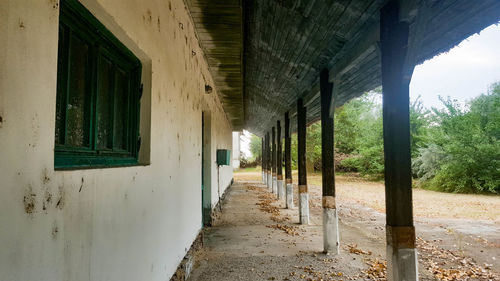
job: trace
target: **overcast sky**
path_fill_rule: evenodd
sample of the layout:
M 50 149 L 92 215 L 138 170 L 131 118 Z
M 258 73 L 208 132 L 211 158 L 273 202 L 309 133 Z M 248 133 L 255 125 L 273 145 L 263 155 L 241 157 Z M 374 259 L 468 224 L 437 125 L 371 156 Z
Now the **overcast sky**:
M 458 99 L 460 101 L 465 101 L 486 92 L 490 84 L 500 81 L 500 25 L 494 25 L 485 29 L 478 34 L 473 35 L 449 51 L 433 58 L 416 67 L 412 79 L 410 86 L 410 93 L 412 100 L 421 95 L 423 102 L 426 107 L 435 106 L 440 106 L 438 95 L 447 96 Z

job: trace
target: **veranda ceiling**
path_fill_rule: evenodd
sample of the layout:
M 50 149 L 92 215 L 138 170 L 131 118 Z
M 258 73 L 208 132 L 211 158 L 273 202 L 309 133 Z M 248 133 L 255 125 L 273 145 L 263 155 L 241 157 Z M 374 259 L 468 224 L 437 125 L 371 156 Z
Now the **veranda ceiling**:
M 200 40 L 209 64 L 225 109 L 235 130 L 247 129 L 261 135 L 277 124 L 276 120 L 283 119 L 285 111 L 290 111 L 293 129 L 296 104 L 298 97 L 304 98 L 308 113 L 308 123 L 320 118 L 319 95 L 319 72 L 326 67 L 330 70 L 330 80 L 334 82 L 334 94 L 335 106 L 339 106 L 349 100 L 381 85 L 379 41 L 379 10 L 388 1 L 384 0 L 256 0 L 252 1 L 226 0 L 186 0 Z M 401 2 L 401 18 L 410 23 L 408 69 L 440 53 L 447 51 L 469 36 L 500 20 L 500 0 L 411 0 Z

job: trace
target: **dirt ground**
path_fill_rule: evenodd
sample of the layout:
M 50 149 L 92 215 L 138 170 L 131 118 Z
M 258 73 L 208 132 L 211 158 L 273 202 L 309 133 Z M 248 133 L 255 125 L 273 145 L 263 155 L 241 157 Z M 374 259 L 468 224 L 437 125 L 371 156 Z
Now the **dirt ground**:
M 421 218 L 438 218 L 469 219 L 493 221 L 500 224 L 500 196 L 495 195 L 455 194 L 418 189 L 413 189 L 414 212 L 414 216 Z M 357 176 L 348 175 L 336 175 L 336 196 L 337 200 L 348 202 L 356 202 L 381 212 L 385 212 L 385 201 L 384 186 L 383 182 L 371 182 Z M 235 172 L 235 180 L 257 181 L 261 177 L 260 170 L 248 172 Z M 312 186 L 321 186 L 321 174 L 308 175 L 308 184 Z M 293 182 L 297 183 L 297 171 L 292 172 Z
M 235 181 L 223 205 L 223 212 L 213 227 L 205 229 L 205 246 L 197 255 L 195 268 L 189 280 L 385 280 L 385 238 L 384 189 L 383 183 L 371 182 L 352 176 L 336 176 L 336 185 L 340 222 L 341 254 L 337 256 L 327 256 L 322 253 L 321 200 L 321 175 L 312 175 L 308 180 L 310 193 L 311 225 L 303 226 L 298 224 L 298 209 L 284 209 L 284 202 L 275 198 L 260 181 L 260 171 L 235 173 Z M 414 196 L 415 220 L 419 258 L 419 272 L 421 280 L 500 280 L 500 196 L 461 195 L 441 193 L 415 189 Z M 295 203 L 297 204 L 297 188 L 295 187 Z

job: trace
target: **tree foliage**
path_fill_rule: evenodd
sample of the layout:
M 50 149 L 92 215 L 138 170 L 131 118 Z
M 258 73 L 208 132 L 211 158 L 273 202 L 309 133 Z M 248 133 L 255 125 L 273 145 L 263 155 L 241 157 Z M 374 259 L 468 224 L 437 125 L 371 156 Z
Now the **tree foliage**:
M 410 139 L 413 175 L 424 187 L 449 192 L 469 192 L 500 193 L 500 82 L 491 86 L 491 91 L 463 104 L 449 98 L 440 98 L 443 108 L 425 108 L 420 97 L 410 103 Z M 336 170 L 357 171 L 363 175 L 382 177 L 384 172 L 383 133 L 382 107 L 380 89 L 352 100 L 335 111 L 335 155 L 342 155 L 341 160 L 336 159 Z M 306 154 L 308 166 L 321 171 L 321 124 L 318 122 L 307 127 L 307 138 Z M 292 134 L 292 168 L 297 169 L 297 135 Z M 250 149 L 253 155 L 260 155 L 260 138 L 252 138 Z
M 419 177 L 424 180 L 424 185 L 437 190 L 452 192 L 479 192 L 500 193 L 500 85 L 496 84 L 488 94 L 484 94 L 468 102 L 465 106 L 461 106 L 457 101 L 449 98 L 440 98 L 445 109 L 432 109 L 433 125 L 428 128 L 427 148 L 421 149 L 414 162 L 413 167 Z M 434 150 L 434 158 L 428 155 L 430 150 Z
M 335 142 L 338 152 L 349 154 L 351 155 L 340 163 L 345 169 L 357 171 L 364 175 L 369 175 L 379 177 L 383 174 L 384 168 L 382 121 L 382 108 L 380 98 L 380 93 L 376 91 L 364 95 L 358 98 L 352 100 L 336 110 L 335 121 Z
M 261 164 L 262 154 L 262 140 L 261 138 L 257 136 L 252 134 L 250 138 L 249 150 L 250 150 L 252 157 L 251 161 L 254 162 Z

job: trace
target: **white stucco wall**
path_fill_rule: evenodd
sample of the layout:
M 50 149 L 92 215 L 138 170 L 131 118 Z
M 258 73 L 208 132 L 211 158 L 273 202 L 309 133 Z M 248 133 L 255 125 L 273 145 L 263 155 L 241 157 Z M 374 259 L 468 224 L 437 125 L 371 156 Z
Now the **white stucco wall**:
M 217 97 L 216 91 L 209 95 L 204 93 L 204 86 L 207 82 L 216 90 L 195 36 L 192 24 L 182 0 L 87 0 L 81 1 L 142 60 L 151 75 L 150 82 L 146 81 L 144 102 L 149 108 L 141 112 L 141 132 L 151 132 L 140 150 L 151 151 L 141 159 L 151 165 L 118 168 L 54 171 L 54 146 L 58 29 L 58 0 L 1 0 L 0 6 L 0 170 L 0 280 L 16 281 L 37 280 L 168 280 L 183 257 L 201 228 L 201 115 L 204 110 L 210 111 L 212 127 L 212 198 L 214 206 L 218 197 L 216 192 L 217 176 L 215 157 L 217 148 L 231 149 L 231 127 Z M 232 167 L 221 167 L 220 176 L 222 192 L 231 183 Z

